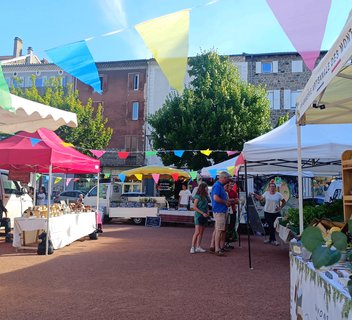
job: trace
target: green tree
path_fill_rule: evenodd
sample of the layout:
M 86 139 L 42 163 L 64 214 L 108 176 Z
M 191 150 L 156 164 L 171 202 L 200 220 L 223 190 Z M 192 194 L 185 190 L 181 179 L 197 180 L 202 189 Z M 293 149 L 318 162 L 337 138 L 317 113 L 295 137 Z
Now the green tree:
M 103 149 L 107 147 L 111 138 L 113 132 L 112 128 L 106 126 L 108 119 L 103 117 L 102 112 L 102 108 L 100 104 L 96 111 L 92 105 L 92 101 L 90 98 L 85 106 L 78 97 L 78 92 L 73 90 L 72 85 L 65 87 L 61 86 L 61 78 L 52 79 L 45 87 L 45 92 L 41 96 L 35 84 L 36 77 L 32 75 L 32 86 L 24 90 L 21 88 L 12 88 L 11 91 L 15 94 L 34 101 L 60 109 L 76 113 L 77 114 L 78 128 L 71 128 L 67 126 L 60 127 L 56 132 L 65 142 L 71 143 L 75 146 L 80 148 L 81 153 L 90 154 L 89 149 Z
M 208 148 L 212 150 L 242 150 L 244 142 L 254 138 L 270 130 L 270 104 L 264 87 L 247 84 L 241 80 L 237 68 L 225 57 L 219 56 L 215 51 L 204 52 L 189 60 L 190 69 L 189 74 L 193 79 L 182 95 L 173 94 L 169 96 L 163 106 L 149 118 L 149 122 L 153 129 L 151 135 L 154 149 L 163 150 L 203 150 Z M 185 152 L 181 159 L 170 153 L 158 152 L 165 165 L 173 164 L 180 167 L 186 166 L 191 169 L 196 170 L 211 164 L 210 159 L 217 163 L 228 158 L 226 152 L 213 152 L 208 158 L 200 153 Z
M 278 121 L 275 128 L 280 126 L 284 123 L 290 119 L 289 113 L 287 113 L 284 115 L 279 117 Z

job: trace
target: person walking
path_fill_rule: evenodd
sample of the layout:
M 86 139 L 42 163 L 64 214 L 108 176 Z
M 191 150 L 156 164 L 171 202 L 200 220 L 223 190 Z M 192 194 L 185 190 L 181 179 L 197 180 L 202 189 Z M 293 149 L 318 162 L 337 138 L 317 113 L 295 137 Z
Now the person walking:
M 274 226 L 274 222 L 277 217 L 281 216 L 281 209 L 286 205 L 286 201 L 281 193 L 276 191 L 276 185 L 273 179 L 269 183 L 269 191 L 266 191 L 263 195 L 259 195 L 254 193 L 252 194 L 255 198 L 257 200 L 261 201 L 265 200 L 264 211 L 264 215 L 265 219 L 268 224 L 269 239 L 267 239 L 263 242 L 277 246 L 280 244 L 276 240 L 275 230 Z
M 209 251 L 214 253 L 218 256 L 224 256 L 224 252 L 220 249 L 223 248 L 225 244 L 224 239 L 224 235 L 226 228 L 226 224 L 228 207 L 232 204 L 223 186 L 227 184 L 230 177 L 229 173 L 224 171 L 220 172 L 218 181 L 213 185 L 211 195 L 213 214 L 215 222 L 214 230 L 212 238 L 211 245 Z
M 207 251 L 201 247 L 201 243 L 205 228 L 207 225 L 207 218 L 209 217 L 208 206 L 208 186 L 205 182 L 201 182 L 198 187 L 196 194 L 194 197 L 193 210 L 195 211 L 194 218 L 195 227 L 195 231 L 192 238 L 192 245 L 190 251 L 191 254 L 196 253 L 203 253 Z

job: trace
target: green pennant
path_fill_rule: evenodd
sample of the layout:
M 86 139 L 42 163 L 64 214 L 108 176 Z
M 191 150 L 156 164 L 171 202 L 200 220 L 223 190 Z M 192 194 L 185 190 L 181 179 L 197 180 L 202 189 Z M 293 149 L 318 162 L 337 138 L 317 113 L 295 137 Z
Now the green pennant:
M 8 86 L 3 74 L 2 68 L 0 62 L 0 108 L 2 108 L 6 110 L 14 112 L 15 110 L 12 106 L 11 98 Z
M 35 176 L 36 182 L 40 177 L 41 175 L 40 174 L 36 174 Z
M 147 156 L 153 156 L 157 155 L 157 151 L 146 151 L 145 154 Z
M 197 177 L 197 171 L 190 171 L 190 175 L 193 180 Z

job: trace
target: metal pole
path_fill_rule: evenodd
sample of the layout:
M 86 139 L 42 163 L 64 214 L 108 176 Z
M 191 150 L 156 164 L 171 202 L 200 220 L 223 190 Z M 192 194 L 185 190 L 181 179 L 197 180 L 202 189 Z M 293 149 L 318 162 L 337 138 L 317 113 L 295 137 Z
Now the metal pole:
M 246 208 L 247 218 L 246 216 L 247 222 L 246 220 L 247 230 L 248 248 L 249 266 L 250 269 L 254 269 L 252 268 L 251 251 L 250 234 L 249 221 L 249 217 L 248 202 L 249 196 L 248 192 L 247 175 L 247 161 L 244 161 L 245 175 L 245 183 L 246 201 Z
M 45 255 L 48 255 L 48 249 L 50 232 L 49 228 L 50 212 L 51 199 L 52 185 L 52 166 L 50 163 L 49 170 L 49 178 L 48 189 L 48 193 L 47 212 L 47 225 L 46 242 L 46 246 Z
M 296 124 L 297 128 L 297 156 L 298 162 L 297 160 L 298 170 L 298 189 L 299 215 L 299 226 L 300 234 L 302 234 L 304 228 L 303 219 L 303 195 L 302 174 L 302 164 L 301 143 L 301 128 L 299 124 Z

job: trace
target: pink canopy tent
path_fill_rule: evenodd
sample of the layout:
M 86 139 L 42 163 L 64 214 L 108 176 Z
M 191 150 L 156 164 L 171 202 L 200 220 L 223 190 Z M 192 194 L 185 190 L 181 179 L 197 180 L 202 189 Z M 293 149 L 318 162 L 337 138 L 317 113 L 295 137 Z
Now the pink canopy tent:
M 51 165 L 53 173 L 74 173 L 78 174 L 91 173 L 99 173 L 100 169 L 100 161 L 92 158 L 81 153 L 71 147 L 64 146 L 62 141 L 54 132 L 44 128 L 42 128 L 33 133 L 21 132 L 0 142 L 0 168 L 25 172 L 48 173 Z

